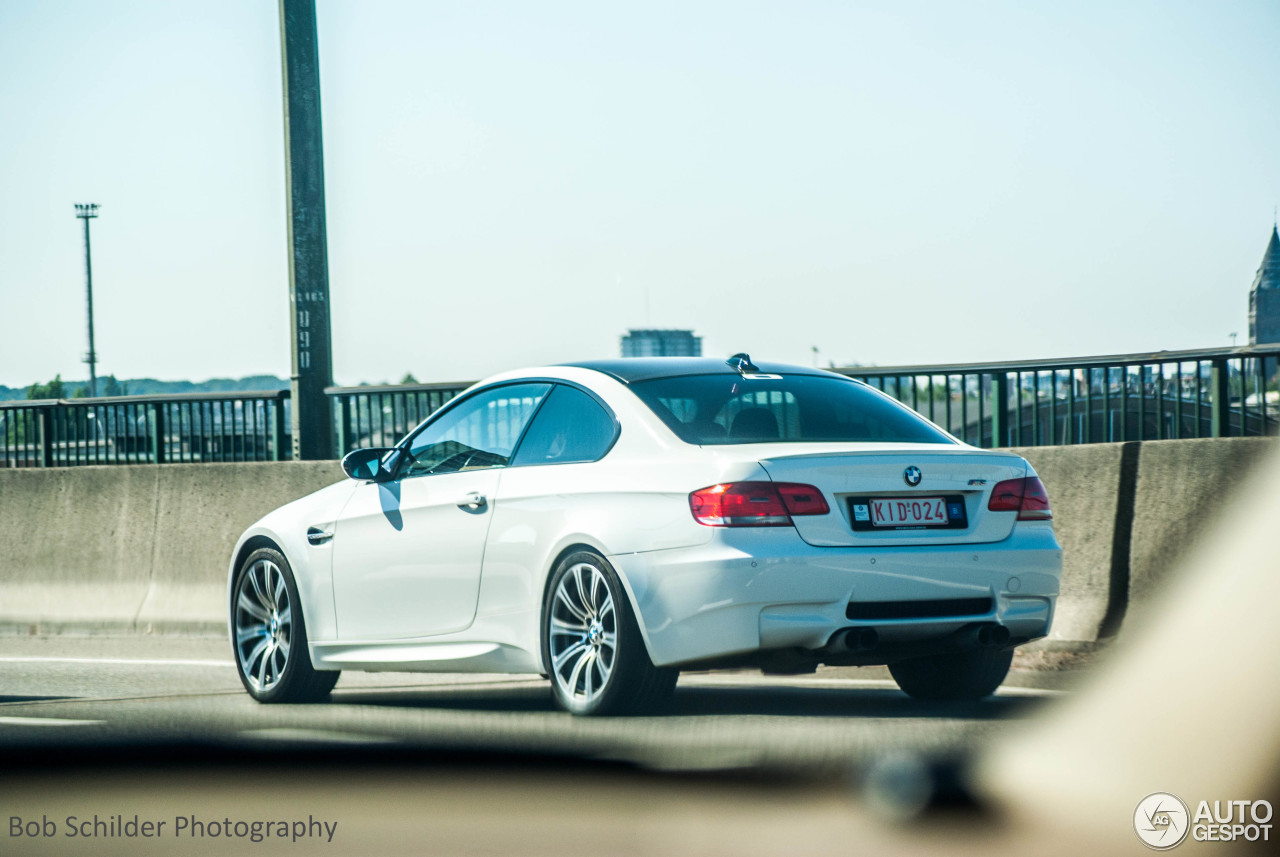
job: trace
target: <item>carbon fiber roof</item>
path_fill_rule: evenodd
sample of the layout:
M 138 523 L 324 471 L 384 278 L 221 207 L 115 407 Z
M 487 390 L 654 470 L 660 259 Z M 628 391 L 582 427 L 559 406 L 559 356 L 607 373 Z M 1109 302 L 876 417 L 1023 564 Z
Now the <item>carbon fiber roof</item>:
M 595 370 L 609 375 L 624 383 L 629 383 L 668 377 L 709 374 L 737 374 L 737 370 L 729 366 L 724 359 L 715 358 L 667 357 L 645 357 L 641 358 L 618 358 L 568 363 L 559 365 Z M 765 374 L 812 375 L 828 375 L 835 374 L 823 370 L 789 364 L 756 362 L 759 372 Z

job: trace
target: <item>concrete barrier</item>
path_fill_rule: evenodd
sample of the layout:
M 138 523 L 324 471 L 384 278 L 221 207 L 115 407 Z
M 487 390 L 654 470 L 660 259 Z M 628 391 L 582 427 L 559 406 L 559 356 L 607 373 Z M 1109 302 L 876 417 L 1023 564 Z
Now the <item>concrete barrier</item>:
M 1141 610 L 1164 585 L 1179 559 L 1204 542 L 1215 527 L 1221 510 L 1226 509 L 1237 490 L 1267 453 L 1276 453 L 1277 441 L 1272 438 L 1221 438 L 1146 442 L 1142 446 L 1133 506 L 1134 527 L 1130 550 L 1128 600 L 1133 610 Z
M 226 568 L 236 539 L 245 528 L 271 509 L 345 478 L 336 461 L 295 463 L 191 464 L 80 467 L 37 470 L 0 470 L 0 625 L 46 631 L 73 628 L 109 630 L 220 629 L 225 625 L 223 605 Z
M 1125 584 L 1128 530 L 1133 506 L 1122 503 L 1120 498 L 1132 490 L 1140 443 L 1134 442 L 1073 446 L 1016 448 L 1012 450 L 1026 458 L 1045 484 L 1054 514 L 1056 534 L 1064 552 L 1062 586 L 1050 635 L 1040 646 L 1049 648 L 1055 643 L 1095 643 L 1113 633 L 1124 610 L 1123 599 L 1112 596 Z
M 0 471 L 0 628 L 19 629 L 222 630 L 226 567 L 236 538 L 252 522 L 275 507 L 344 478 L 337 462 L 89 467 Z M 1116 634 L 1131 604 L 1145 603 L 1162 585 L 1174 559 L 1196 545 L 1211 527 L 1218 504 L 1268 450 L 1276 450 L 1276 439 L 1247 438 L 1020 448 L 1047 485 L 1064 554 L 1063 586 L 1052 634 L 1040 647 L 1090 648 Z

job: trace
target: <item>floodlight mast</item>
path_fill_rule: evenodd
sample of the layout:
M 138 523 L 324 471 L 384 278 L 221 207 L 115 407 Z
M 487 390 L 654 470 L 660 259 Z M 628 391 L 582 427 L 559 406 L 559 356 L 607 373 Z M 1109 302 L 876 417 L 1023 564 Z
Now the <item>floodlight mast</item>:
M 88 204 L 75 204 L 76 218 L 83 220 L 87 311 L 88 351 L 84 358 L 89 367 L 89 397 L 97 397 L 96 378 L 96 367 L 97 357 L 95 349 L 91 256 L 90 233 L 90 220 L 97 218 L 99 205 L 92 203 Z

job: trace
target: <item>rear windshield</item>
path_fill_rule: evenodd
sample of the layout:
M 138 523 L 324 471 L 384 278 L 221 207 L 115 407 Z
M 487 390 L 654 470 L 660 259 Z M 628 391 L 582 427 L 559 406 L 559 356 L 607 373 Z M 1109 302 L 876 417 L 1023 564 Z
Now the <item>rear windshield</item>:
M 838 377 L 793 375 L 785 376 L 749 377 L 719 374 L 673 377 L 632 383 L 630 387 L 681 439 L 691 444 L 714 445 L 773 442 L 894 442 L 951 444 L 955 441 L 910 410 L 862 384 Z

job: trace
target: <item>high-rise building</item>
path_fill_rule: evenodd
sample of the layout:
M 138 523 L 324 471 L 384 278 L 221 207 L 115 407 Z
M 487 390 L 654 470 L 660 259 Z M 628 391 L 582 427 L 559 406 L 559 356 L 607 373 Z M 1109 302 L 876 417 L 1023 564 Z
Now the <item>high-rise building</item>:
M 1280 343 L 1280 234 L 1273 225 L 1273 232 L 1252 286 L 1249 299 L 1249 344 Z
M 634 357 L 669 356 L 697 357 L 702 355 L 701 338 L 694 336 L 692 330 L 658 329 L 631 329 L 621 340 L 621 357 Z

